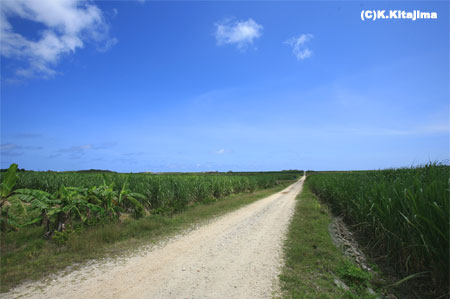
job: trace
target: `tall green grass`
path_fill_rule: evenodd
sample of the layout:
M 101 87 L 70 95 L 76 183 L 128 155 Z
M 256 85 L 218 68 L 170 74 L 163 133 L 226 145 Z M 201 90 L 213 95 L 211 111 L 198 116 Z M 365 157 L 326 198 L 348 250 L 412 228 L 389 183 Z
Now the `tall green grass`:
M 146 199 L 142 203 L 151 211 L 171 214 L 183 211 L 189 204 L 211 202 L 232 194 L 245 192 L 250 193 L 256 190 L 274 187 L 281 182 L 296 179 L 301 174 L 297 172 L 238 173 L 206 173 L 196 174 L 192 173 L 184 174 L 155 174 L 139 173 L 130 175 L 122 173 L 68 172 L 63 173 L 53 172 L 24 172 L 19 174 L 19 179 L 15 188 L 20 189 L 25 188 L 41 190 L 52 193 L 56 192 L 63 186 L 88 188 L 102 185 L 105 179 L 108 184 L 114 183 L 114 187 L 118 192 L 128 178 L 128 188 L 132 191 L 144 195 Z
M 410 274 L 425 271 L 444 288 L 448 288 L 449 268 L 449 166 L 435 163 L 431 163 L 420 167 L 361 172 L 315 173 L 308 177 L 307 181 L 308 187 L 323 200 L 331 204 L 336 213 L 341 214 L 348 223 L 354 224 L 356 229 L 364 233 L 369 239 L 368 244 L 375 250 L 386 255 L 390 263 L 405 274 Z

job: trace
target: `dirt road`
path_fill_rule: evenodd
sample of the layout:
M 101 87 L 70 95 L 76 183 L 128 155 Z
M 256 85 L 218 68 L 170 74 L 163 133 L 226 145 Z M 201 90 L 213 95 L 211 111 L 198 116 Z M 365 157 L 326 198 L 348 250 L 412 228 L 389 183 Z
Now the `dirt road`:
M 188 233 L 173 238 L 166 243 L 141 252 L 133 256 L 104 263 L 95 263 L 46 284 L 33 283 L 21 286 L 6 295 L 7 298 L 81 298 L 86 299 L 101 298 L 270 298 L 277 290 L 277 278 L 282 262 L 282 241 L 294 208 L 296 195 L 301 191 L 304 178 L 280 192 L 220 217 Z

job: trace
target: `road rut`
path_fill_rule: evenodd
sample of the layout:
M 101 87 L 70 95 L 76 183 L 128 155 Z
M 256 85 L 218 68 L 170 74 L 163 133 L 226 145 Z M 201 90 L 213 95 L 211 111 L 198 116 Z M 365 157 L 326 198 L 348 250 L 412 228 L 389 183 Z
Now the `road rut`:
M 302 189 L 304 177 L 282 191 L 222 216 L 196 229 L 173 238 L 161 245 L 153 247 L 133 256 L 101 263 L 94 263 L 45 284 L 33 283 L 24 284 L 6 294 L 7 298 L 94 298 L 270 298 L 277 292 L 277 279 L 282 263 L 282 244 L 288 224 L 294 210 L 296 196 Z

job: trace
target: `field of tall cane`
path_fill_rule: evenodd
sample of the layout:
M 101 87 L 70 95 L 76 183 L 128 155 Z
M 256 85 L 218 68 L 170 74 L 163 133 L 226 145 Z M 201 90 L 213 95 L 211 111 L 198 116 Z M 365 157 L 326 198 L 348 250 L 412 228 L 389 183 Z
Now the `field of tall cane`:
M 418 167 L 372 171 L 313 173 L 307 178 L 307 183 L 311 190 L 323 200 L 331 205 L 335 212 L 343 216 L 347 223 L 351 224 L 369 239 L 368 245 L 377 251 L 387 256 L 389 263 L 408 275 L 419 273 L 430 276 L 437 282 L 448 286 L 449 266 L 449 185 L 450 166 L 434 163 Z
M 120 218 L 121 214 L 129 214 L 137 218 L 150 214 L 167 214 L 171 215 L 183 211 L 189 205 L 212 202 L 235 193 L 250 193 L 256 190 L 268 188 L 275 186 L 281 182 L 292 180 L 300 176 L 299 172 L 237 173 L 191 173 L 169 174 L 150 174 L 146 173 L 130 174 L 107 172 L 18 172 L 18 165 L 12 164 L 8 172 L 2 173 L 0 177 L 2 185 L 1 220 L 3 233 L 12 228 L 41 224 L 45 227 L 45 235 L 51 234 L 55 231 L 61 231 L 65 225 L 74 222 L 80 225 L 91 225 Z

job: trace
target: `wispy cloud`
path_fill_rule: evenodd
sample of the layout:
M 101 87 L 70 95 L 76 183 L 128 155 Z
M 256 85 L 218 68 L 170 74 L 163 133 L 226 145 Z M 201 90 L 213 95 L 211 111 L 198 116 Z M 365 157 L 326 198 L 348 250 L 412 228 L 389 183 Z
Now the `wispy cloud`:
M 450 132 L 450 128 L 444 124 L 423 124 L 415 127 L 403 128 L 375 127 L 357 127 L 359 128 L 348 126 L 350 127 L 329 127 L 317 129 L 307 128 L 302 132 L 305 134 L 309 133 L 316 135 L 324 134 L 329 135 L 333 135 L 372 136 L 429 136 L 441 134 L 447 134 Z
M 226 152 L 225 149 L 220 149 L 215 152 L 217 154 L 224 154 Z
M 13 143 L 5 143 L 0 145 L 0 154 L 3 156 L 20 156 L 24 154 L 24 151 L 33 150 L 40 150 L 43 148 L 39 146 L 23 146 Z
M 67 148 L 60 149 L 58 152 L 65 153 L 72 153 L 83 152 L 83 151 L 92 149 L 94 147 L 90 144 L 85 145 L 75 146 L 74 146 Z
M 22 138 L 24 139 L 35 138 L 42 137 L 42 135 L 37 133 L 25 132 L 26 133 L 22 133 L 16 134 L 17 139 L 18 138 Z
M 95 144 L 88 144 L 76 146 L 68 147 L 70 148 L 65 148 L 58 150 L 58 152 L 63 153 L 81 153 L 90 150 L 98 150 L 107 149 L 112 147 L 116 145 L 116 143 L 112 142 L 105 142 L 107 143 Z
M 57 74 L 55 67 L 63 56 L 75 53 L 77 49 L 83 48 L 86 42 L 93 42 L 99 51 L 105 51 L 117 43 L 117 39 L 109 37 L 110 26 L 106 21 L 101 10 L 90 1 L 76 0 L 57 1 L 51 0 L 32 1 L 26 0 L 15 0 L 13 1 L 2 1 L 0 8 L 0 41 L 2 45 L 0 52 L 1 56 L 17 59 L 26 63 L 26 67 L 17 69 L 15 73 L 19 77 L 29 77 L 49 78 Z M 28 38 L 16 32 L 8 19 L 17 17 L 38 23 L 46 28 L 40 31 L 37 39 Z
M 73 146 L 65 148 L 62 148 L 51 154 L 47 157 L 49 158 L 66 157 L 73 160 L 74 159 L 80 159 L 86 157 L 87 154 L 94 151 L 100 150 L 109 149 L 115 146 L 117 144 L 114 142 L 103 142 L 105 143 L 93 144 L 86 144 Z
M 234 44 L 240 49 L 244 49 L 249 45 L 253 44 L 254 40 L 262 36 L 263 26 L 255 22 L 253 19 L 249 18 L 248 20 L 234 21 L 236 20 L 228 19 L 215 23 L 216 29 L 215 34 L 217 45 Z
M 365 130 L 355 129 L 356 133 L 359 133 L 367 135 L 383 135 L 387 136 L 404 135 L 417 135 L 428 136 L 438 134 L 447 134 L 450 132 L 450 128 L 447 126 L 441 126 L 427 125 L 425 126 L 420 126 L 415 128 L 403 129 L 385 129 Z
M 0 150 L 3 151 L 13 150 L 18 148 L 18 145 L 10 143 L 6 143 L 8 144 L 1 144 L 0 146 Z
M 298 60 L 302 60 L 311 57 L 312 53 L 312 51 L 305 45 L 313 38 L 313 34 L 300 34 L 302 35 L 294 36 L 284 42 L 292 47 L 292 51 L 295 56 Z

